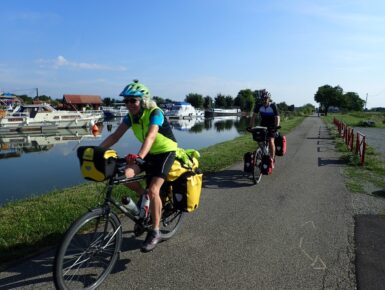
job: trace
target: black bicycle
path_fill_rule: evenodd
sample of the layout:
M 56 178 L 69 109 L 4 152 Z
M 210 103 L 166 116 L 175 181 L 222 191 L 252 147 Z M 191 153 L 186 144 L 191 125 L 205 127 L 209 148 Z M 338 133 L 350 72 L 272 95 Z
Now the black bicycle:
M 135 182 L 149 178 L 149 175 L 142 175 L 131 178 L 126 178 L 124 172 L 126 165 L 125 159 L 117 158 L 117 173 L 108 179 L 106 188 L 104 190 L 105 199 L 102 204 L 86 213 L 73 223 L 65 234 L 61 244 L 56 252 L 54 264 L 53 274 L 55 286 L 59 289 L 95 289 L 105 280 L 112 270 L 119 256 L 122 239 L 122 226 L 119 217 L 112 209 L 115 208 L 134 222 L 134 234 L 138 236 L 151 229 L 152 225 L 151 217 L 145 218 L 140 218 L 139 215 L 134 214 L 112 197 L 112 190 L 115 185 Z M 183 211 L 174 206 L 172 194 L 166 181 L 161 191 L 161 197 L 163 205 L 160 226 L 160 231 L 162 240 L 170 239 L 176 232 L 181 224 L 184 215 Z M 143 160 L 138 158 L 136 162 L 144 164 Z
M 260 126 L 257 126 L 247 129 L 248 132 L 252 133 L 253 139 L 258 145 L 256 151 L 255 151 L 251 162 L 253 167 L 252 174 L 252 179 L 254 184 L 258 184 L 261 180 L 263 174 L 267 174 L 270 160 L 269 144 L 268 129 L 267 127 Z M 278 129 L 282 127 L 278 126 L 275 128 Z

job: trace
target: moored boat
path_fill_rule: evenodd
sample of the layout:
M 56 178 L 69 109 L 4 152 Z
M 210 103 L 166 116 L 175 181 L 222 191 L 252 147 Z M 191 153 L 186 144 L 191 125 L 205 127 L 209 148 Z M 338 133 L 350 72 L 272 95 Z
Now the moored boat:
M 170 118 L 176 118 L 180 119 L 187 118 L 191 118 L 196 117 L 197 113 L 196 109 L 189 103 L 187 102 L 175 102 L 169 111 L 168 111 L 164 114 Z
M 242 111 L 238 108 L 228 109 L 217 108 L 213 108 L 205 111 L 205 117 L 209 117 L 224 116 L 237 116 L 241 115 Z
M 122 104 L 119 103 L 115 105 L 117 106 L 103 107 L 101 108 L 104 114 L 105 119 L 106 118 L 110 118 L 123 117 L 127 115 L 128 114 L 128 110 L 126 106 L 122 103 Z
M 101 120 L 101 114 L 73 111 L 63 111 L 54 109 L 51 105 L 44 103 L 43 104 L 21 105 L 16 107 L 14 111 L 0 118 L 0 131 L 21 131 L 42 130 L 49 128 L 54 128 L 58 129 L 65 128 L 73 128 L 90 127 Z

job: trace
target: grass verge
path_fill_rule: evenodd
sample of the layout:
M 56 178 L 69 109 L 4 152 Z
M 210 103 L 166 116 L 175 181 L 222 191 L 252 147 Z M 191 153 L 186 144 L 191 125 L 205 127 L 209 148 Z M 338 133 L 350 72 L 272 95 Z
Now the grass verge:
M 0 270 L 6 267 L 9 262 L 29 255 L 47 247 L 57 244 L 70 224 L 89 209 L 102 202 L 104 197 L 101 193 L 105 187 L 104 183 L 87 182 L 81 185 L 57 191 L 41 196 L 8 203 L 0 208 Z M 232 140 L 217 144 L 200 150 L 201 155 L 200 162 L 200 167 L 205 174 L 211 174 L 221 170 L 237 162 L 241 161 L 245 152 L 255 150 L 256 144 L 252 139 L 251 134 L 247 133 Z M 282 122 L 281 132 L 285 134 L 302 122 L 305 117 L 297 116 Z M 128 189 L 122 185 L 114 187 L 113 196 L 118 200 L 127 193 Z
M 358 193 L 373 194 L 374 191 L 379 193 L 376 195 L 381 195 L 381 190 L 385 189 L 385 157 L 368 145 L 366 150 L 364 167 L 361 165 L 358 155 L 356 155 L 348 149 L 342 138 L 339 137 L 336 128 L 332 123 L 332 117 L 328 117 L 323 120 L 325 120 L 332 133 L 336 140 L 336 149 L 342 154 L 341 158 L 346 161 L 347 166 L 344 170 L 344 174 L 346 177 L 346 187 L 352 192 Z

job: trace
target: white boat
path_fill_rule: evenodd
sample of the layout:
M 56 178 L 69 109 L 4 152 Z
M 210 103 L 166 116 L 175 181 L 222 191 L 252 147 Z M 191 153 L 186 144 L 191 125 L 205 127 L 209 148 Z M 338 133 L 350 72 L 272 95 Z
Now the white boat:
M 126 106 L 122 103 L 119 103 L 115 105 L 117 106 L 102 107 L 101 110 L 103 111 L 104 115 L 105 118 L 109 118 L 122 117 L 126 116 L 128 114 L 128 110 Z
M 224 116 L 236 116 L 241 115 L 242 111 L 238 108 L 231 109 L 213 108 L 213 109 L 207 110 L 205 112 L 205 117 L 209 117 Z
M 52 129 L 89 127 L 100 121 L 102 116 L 100 111 L 99 113 L 91 112 L 65 111 L 57 110 L 48 104 L 44 103 L 43 104 L 21 105 L 16 107 L 14 111 L 0 118 L 0 131 L 27 131 L 40 130 L 42 131 Z
M 181 119 L 186 118 L 191 118 L 196 117 L 197 113 L 196 110 L 190 103 L 186 102 L 175 102 L 171 108 L 171 109 L 164 114 L 170 118 L 177 118 Z

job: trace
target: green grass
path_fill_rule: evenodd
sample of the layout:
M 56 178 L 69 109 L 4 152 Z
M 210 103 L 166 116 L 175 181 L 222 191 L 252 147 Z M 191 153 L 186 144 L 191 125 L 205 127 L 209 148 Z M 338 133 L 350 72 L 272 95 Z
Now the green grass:
M 59 242 L 63 234 L 72 222 L 87 211 L 87 209 L 92 208 L 103 201 L 102 191 L 105 187 L 105 183 L 86 182 L 85 184 L 61 190 L 58 190 L 45 195 L 9 203 L 0 208 L 0 265 L 18 258 L 27 256 L 27 255 L 45 247 L 54 245 Z M 256 144 L 252 139 L 251 134 L 247 133 L 232 140 L 211 146 L 201 150 L 200 167 L 205 174 L 213 173 L 232 165 L 236 162 L 241 161 L 245 152 L 255 150 Z M 297 116 L 283 121 L 281 132 L 286 133 L 303 121 L 304 116 Z M 128 194 L 135 198 L 133 192 L 130 192 L 124 185 L 119 185 L 114 188 L 113 195 L 115 199 L 120 200 L 121 197 Z
M 364 166 L 362 166 L 358 156 L 349 150 L 343 140 L 338 135 L 338 133 L 335 127 L 331 122 L 332 118 L 328 116 L 325 120 L 328 123 L 332 133 L 336 139 L 336 149 L 342 154 L 341 158 L 346 161 L 348 166 L 344 169 L 344 174 L 346 177 L 346 186 L 351 192 L 360 193 L 371 194 L 375 191 L 385 188 L 385 157 L 378 152 L 375 151 L 372 147 L 368 146 L 366 148 L 365 161 Z
M 325 117 L 324 117 L 327 122 L 332 122 L 333 118 L 335 117 L 339 120 L 343 122 L 347 125 L 351 127 L 357 127 L 361 125 L 361 122 L 365 121 L 370 120 L 375 122 L 375 127 L 380 128 L 385 128 L 385 113 L 375 112 L 354 112 L 352 113 L 330 113 Z

